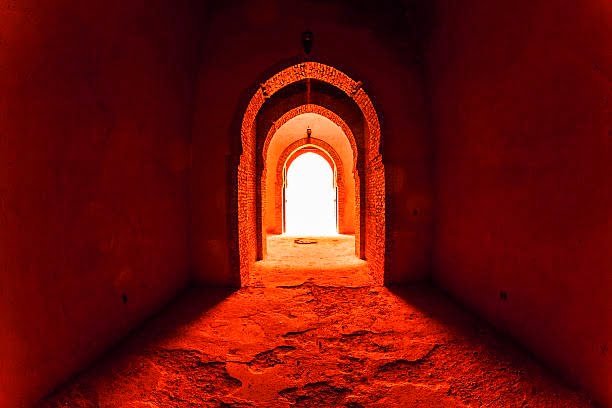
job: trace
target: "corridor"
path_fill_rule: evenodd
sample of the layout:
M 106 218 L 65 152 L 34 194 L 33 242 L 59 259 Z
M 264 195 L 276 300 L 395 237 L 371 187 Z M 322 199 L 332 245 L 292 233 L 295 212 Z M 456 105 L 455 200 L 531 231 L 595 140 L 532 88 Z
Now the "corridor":
M 0 3 L 0 408 L 333 407 L 612 407 L 612 1 L 496 0 L 331 0 L 327 1 L 119 0 L 9 0 Z
M 414 286 L 395 291 L 369 284 L 365 262 L 353 257 L 354 239 L 350 236 L 315 238 L 296 243 L 294 237 L 273 236 L 268 239 L 268 259 L 256 264 L 252 285 L 237 291 L 191 289 L 159 315 L 151 320 L 92 367 L 43 402 L 38 407 L 364 407 L 588 407 L 589 400 L 568 388 L 520 349 L 494 332 L 491 328 L 460 309 L 440 292 L 427 286 Z

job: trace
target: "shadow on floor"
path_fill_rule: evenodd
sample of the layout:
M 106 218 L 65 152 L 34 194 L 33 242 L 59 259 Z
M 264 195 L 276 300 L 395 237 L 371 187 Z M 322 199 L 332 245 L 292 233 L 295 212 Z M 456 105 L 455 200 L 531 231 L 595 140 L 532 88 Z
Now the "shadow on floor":
M 144 353 L 159 344 L 163 343 L 163 339 L 175 336 L 180 336 L 186 328 L 205 316 L 211 310 L 235 293 L 237 289 L 221 288 L 206 288 L 190 287 L 183 291 L 161 311 L 148 319 L 142 324 L 134 329 L 122 340 L 103 354 L 88 368 L 77 374 L 38 403 L 34 408 L 69 407 L 97 407 L 104 406 L 121 407 L 126 406 L 120 397 L 105 402 L 99 398 L 99 386 L 103 378 L 110 378 L 121 373 L 134 373 L 139 370 L 133 367 L 139 362 L 139 353 Z M 138 381 L 136 376 L 130 380 Z
M 557 393 L 567 396 L 571 402 L 571 394 L 576 393 L 592 407 L 600 407 L 599 403 L 590 399 L 578 389 L 570 384 L 557 372 L 541 362 L 519 343 L 478 317 L 432 284 L 421 284 L 419 285 L 389 288 L 392 293 L 406 303 L 420 310 L 429 319 L 438 323 L 446 332 L 453 347 L 445 347 L 447 351 L 441 354 L 436 364 L 439 368 L 428 375 L 449 378 L 444 371 L 450 370 L 458 376 L 470 376 L 474 385 L 484 386 L 488 389 L 502 389 L 508 386 L 509 379 L 513 392 L 524 393 L 527 406 L 532 406 L 531 396 L 535 397 L 545 389 L 558 389 Z M 503 375 L 492 375 L 491 371 L 485 372 L 478 367 L 482 363 L 503 373 Z M 575 406 L 570 403 L 563 405 L 552 400 L 540 403 L 544 406 Z M 469 354 L 475 357 L 475 362 L 462 357 Z M 458 391 L 463 387 L 457 387 Z
M 487 406 L 492 407 L 589 407 L 589 399 L 565 386 L 520 349 L 459 308 L 437 290 L 427 286 L 388 289 L 376 286 L 343 287 L 306 281 L 291 287 L 248 287 L 235 292 L 197 288 L 190 291 L 84 373 L 38 406 L 107 407 L 441 407 Z

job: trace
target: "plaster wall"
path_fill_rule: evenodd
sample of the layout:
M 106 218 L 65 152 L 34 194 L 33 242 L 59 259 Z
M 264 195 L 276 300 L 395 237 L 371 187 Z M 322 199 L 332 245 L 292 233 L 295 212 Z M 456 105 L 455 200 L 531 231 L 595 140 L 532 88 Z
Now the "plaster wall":
M 436 1 L 435 24 L 428 54 L 428 73 L 436 138 L 436 206 L 434 280 L 456 297 L 523 343 L 539 357 L 562 370 L 568 378 L 585 386 L 603 403 L 612 406 L 612 272 L 612 138 L 611 103 L 612 53 L 612 3 L 606 0 L 572 1 Z
M 195 22 L 196 2 L 155 0 L 150 2 L 127 1 L 17 0 L 0 4 L 0 407 L 27 406 L 86 364 L 171 298 L 188 280 L 188 143 L 197 60 Z

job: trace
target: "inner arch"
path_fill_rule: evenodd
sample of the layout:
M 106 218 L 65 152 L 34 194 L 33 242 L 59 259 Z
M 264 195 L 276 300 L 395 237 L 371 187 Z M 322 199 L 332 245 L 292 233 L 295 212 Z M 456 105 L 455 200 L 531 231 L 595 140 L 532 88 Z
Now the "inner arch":
M 285 196 L 285 231 L 287 235 L 305 235 L 320 236 L 335 235 L 337 231 L 336 184 L 333 170 L 327 161 L 319 154 L 311 150 L 301 154 L 291 162 L 286 171 Z
M 369 272 L 376 284 L 383 284 L 385 276 L 386 234 L 386 221 L 385 214 L 386 196 L 385 172 L 381 152 L 381 128 L 377 112 L 361 81 L 356 81 L 337 68 L 317 62 L 307 61 L 289 66 L 261 83 L 246 105 L 240 127 L 241 148 L 236 152 L 240 155 L 231 157 L 232 164 L 237 164 L 235 175 L 238 187 L 230 198 L 229 222 L 232 234 L 229 249 L 233 260 L 237 261 L 237 271 L 242 285 L 248 285 L 250 280 L 249 276 L 255 263 L 265 252 L 264 244 L 265 240 L 261 239 L 263 211 L 258 210 L 262 189 L 258 187 L 257 173 L 260 169 L 261 151 L 267 130 L 258 131 L 259 125 L 263 126 L 265 114 L 279 108 L 284 100 L 290 100 L 293 91 L 296 95 L 309 91 L 293 87 L 294 84 L 310 80 L 330 85 L 341 92 L 327 95 L 330 105 L 340 104 L 349 99 L 359 111 L 358 116 L 363 122 L 363 130 L 358 145 L 359 153 L 358 164 L 363 170 L 363 179 L 357 200 L 364 199 L 364 205 L 360 206 L 359 218 L 363 220 L 365 234 L 360 241 L 363 246 Z M 285 89 L 289 94 L 283 95 Z M 321 100 L 314 103 L 322 104 Z
M 356 233 L 357 210 L 356 195 L 356 179 L 354 149 L 348 137 L 342 128 L 328 118 L 316 113 L 302 113 L 283 123 L 270 138 L 269 147 L 263 152 L 262 193 L 262 233 L 274 235 L 283 233 L 283 202 L 282 196 L 283 180 L 282 173 L 287 153 L 291 153 L 301 146 L 307 135 L 307 128 L 311 128 L 311 144 L 315 144 L 332 156 L 337 155 L 333 160 L 338 168 L 337 181 L 339 185 L 338 210 L 338 233 L 352 235 Z

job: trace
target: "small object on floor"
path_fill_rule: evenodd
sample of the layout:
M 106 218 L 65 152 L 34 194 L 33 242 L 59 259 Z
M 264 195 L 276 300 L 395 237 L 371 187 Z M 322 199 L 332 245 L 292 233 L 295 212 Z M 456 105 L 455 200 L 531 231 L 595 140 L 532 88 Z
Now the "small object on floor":
M 316 244 L 317 242 L 316 240 L 304 238 L 298 238 L 294 240 L 294 243 L 299 244 Z

